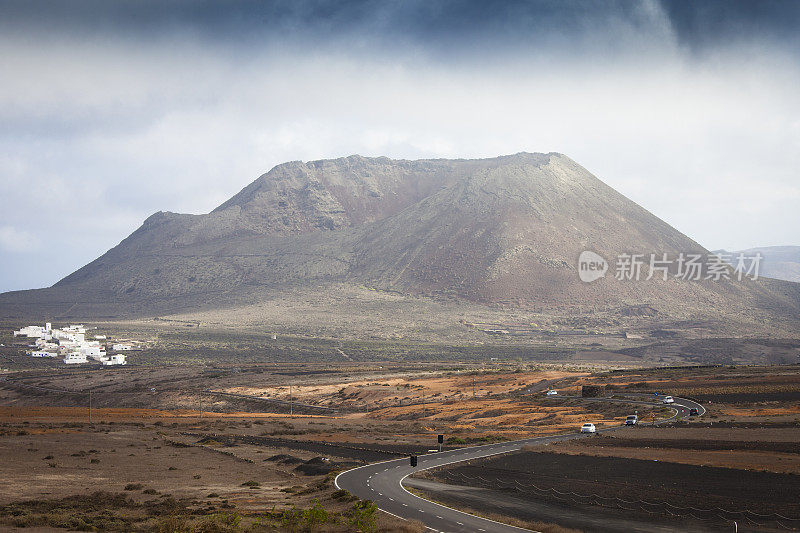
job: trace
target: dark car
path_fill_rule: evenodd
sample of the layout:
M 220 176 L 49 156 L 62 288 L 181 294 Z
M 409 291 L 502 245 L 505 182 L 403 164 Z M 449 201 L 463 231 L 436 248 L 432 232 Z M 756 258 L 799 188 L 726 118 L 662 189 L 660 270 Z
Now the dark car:
M 689 416 L 698 416 L 699 414 L 698 409 L 696 408 L 690 408 L 689 412 Z

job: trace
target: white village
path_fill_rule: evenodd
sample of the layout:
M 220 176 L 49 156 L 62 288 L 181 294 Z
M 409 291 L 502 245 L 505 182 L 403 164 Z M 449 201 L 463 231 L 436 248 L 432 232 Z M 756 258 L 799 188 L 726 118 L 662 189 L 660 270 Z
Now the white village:
M 30 325 L 14 332 L 14 337 L 21 336 L 35 339 L 34 343 L 26 353 L 33 357 L 61 358 L 65 364 L 83 364 L 92 361 L 108 366 L 124 365 L 127 363 L 125 354 L 120 353 L 108 354 L 107 349 L 113 352 L 125 352 L 133 349 L 132 344 L 114 343 L 100 343 L 108 338 L 104 335 L 95 335 L 92 340 L 87 340 L 86 326 L 82 325 L 71 325 L 61 328 L 53 328 L 51 323 L 47 323 L 43 326 Z

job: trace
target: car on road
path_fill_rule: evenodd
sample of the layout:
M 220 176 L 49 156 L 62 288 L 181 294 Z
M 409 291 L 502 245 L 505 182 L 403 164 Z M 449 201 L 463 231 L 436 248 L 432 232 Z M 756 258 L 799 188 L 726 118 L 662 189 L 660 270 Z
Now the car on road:
M 555 390 L 551 390 L 553 389 L 549 390 L 546 393 L 547 396 L 553 396 L 558 394 L 559 393 Z
M 634 414 L 635 415 L 629 415 L 626 417 L 625 424 L 627 426 L 635 426 L 638 422 L 638 416 Z
M 674 398 L 671 396 L 667 396 L 663 398 L 662 402 L 665 404 L 673 404 L 674 402 Z
M 582 433 L 592 433 L 592 434 L 596 433 L 596 428 L 594 424 L 590 423 L 585 423 L 581 426 L 580 431 Z
M 699 416 L 699 413 L 697 408 L 690 408 L 689 412 L 689 416 Z

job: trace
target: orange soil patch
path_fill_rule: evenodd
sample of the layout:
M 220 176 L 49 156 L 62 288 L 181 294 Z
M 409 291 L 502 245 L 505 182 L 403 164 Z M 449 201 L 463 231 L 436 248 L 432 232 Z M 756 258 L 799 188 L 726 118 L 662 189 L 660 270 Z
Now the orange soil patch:
M 192 410 L 170 410 L 127 408 L 92 408 L 92 422 L 109 421 L 127 421 L 147 419 L 160 419 L 158 420 L 195 418 L 212 419 L 235 418 L 290 418 L 289 414 L 239 412 L 229 413 L 201 412 Z M 77 422 L 89 422 L 89 408 L 81 407 L 0 407 L 0 421 L 11 422 L 29 419 L 63 420 Z M 295 415 L 294 418 L 331 418 L 329 417 L 317 417 L 313 415 Z
M 800 406 L 787 406 L 789 407 L 775 408 L 741 408 L 727 407 L 719 409 L 720 414 L 724 415 L 746 417 L 778 416 L 787 415 L 793 415 L 800 414 Z
M 338 395 L 340 389 L 345 396 L 356 393 L 361 400 L 378 400 L 391 396 L 395 396 L 411 401 L 436 395 L 447 397 L 472 396 L 473 383 L 478 396 L 484 396 L 489 393 L 498 394 L 534 384 L 542 380 L 550 380 L 573 376 L 586 376 L 586 373 L 552 370 L 546 371 L 520 373 L 514 372 L 478 374 L 462 374 L 422 378 L 400 377 L 363 379 L 363 380 L 305 386 L 301 385 L 292 386 L 292 396 L 300 401 L 320 400 L 327 396 Z M 226 388 L 225 392 L 249 395 L 264 396 L 280 399 L 289 399 L 289 385 L 272 387 L 251 387 L 241 386 Z
M 606 446 L 600 447 L 584 446 L 576 443 L 559 443 L 548 447 L 548 451 L 573 455 L 585 455 L 605 457 L 619 457 L 624 458 L 661 461 L 704 466 L 712 466 L 751 470 L 768 470 L 766 471 L 800 474 L 800 457 L 796 454 L 789 454 L 763 451 L 721 450 L 706 451 L 702 450 L 682 450 L 655 448 L 637 448 Z

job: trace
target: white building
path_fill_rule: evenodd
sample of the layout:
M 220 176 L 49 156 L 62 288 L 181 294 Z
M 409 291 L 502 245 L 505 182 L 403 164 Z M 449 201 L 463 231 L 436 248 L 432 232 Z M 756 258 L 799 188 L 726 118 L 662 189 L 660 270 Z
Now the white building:
M 59 329 L 53 329 L 51 322 L 43 326 L 28 326 L 13 332 L 15 336 L 25 336 L 35 339 L 35 343 L 31 346 L 33 350 L 27 353 L 33 357 L 63 357 L 64 364 L 78 364 L 87 363 L 90 359 L 100 363 L 105 366 L 127 364 L 125 355 L 118 354 L 108 357 L 104 347 L 99 342 L 106 339 L 107 335 L 95 335 L 94 340 L 86 341 L 86 327 L 81 324 L 75 324 Z M 133 345 L 129 344 L 117 343 L 112 346 L 113 351 L 128 351 L 133 349 Z
M 44 338 L 37 338 L 34 344 L 37 348 L 47 350 L 58 350 L 59 344 L 50 342 Z
M 39 338 L 46 337 L 48 333 L 43 327 L 39 326 L 27 326 L 25 327 L 13 332 L 14 336 L 26 336 L 30 338 Z
M 87 355 L 74 352 L 70 352 L 65 356 L 63 360 L 65 364 L 79 364 L 88 362 Z
M 45 357 L 54 358 L 58 356 L 57 352 L 48 351 L 44 350 L 36 350 L 29 352 L 29 355 L 33 357 Z
M 89 346 L 83 345 L 74 349 L 73 351 L 87 356 L 94 357 L 105 357 L 106 352 L 102 350 L 99 346 Z

